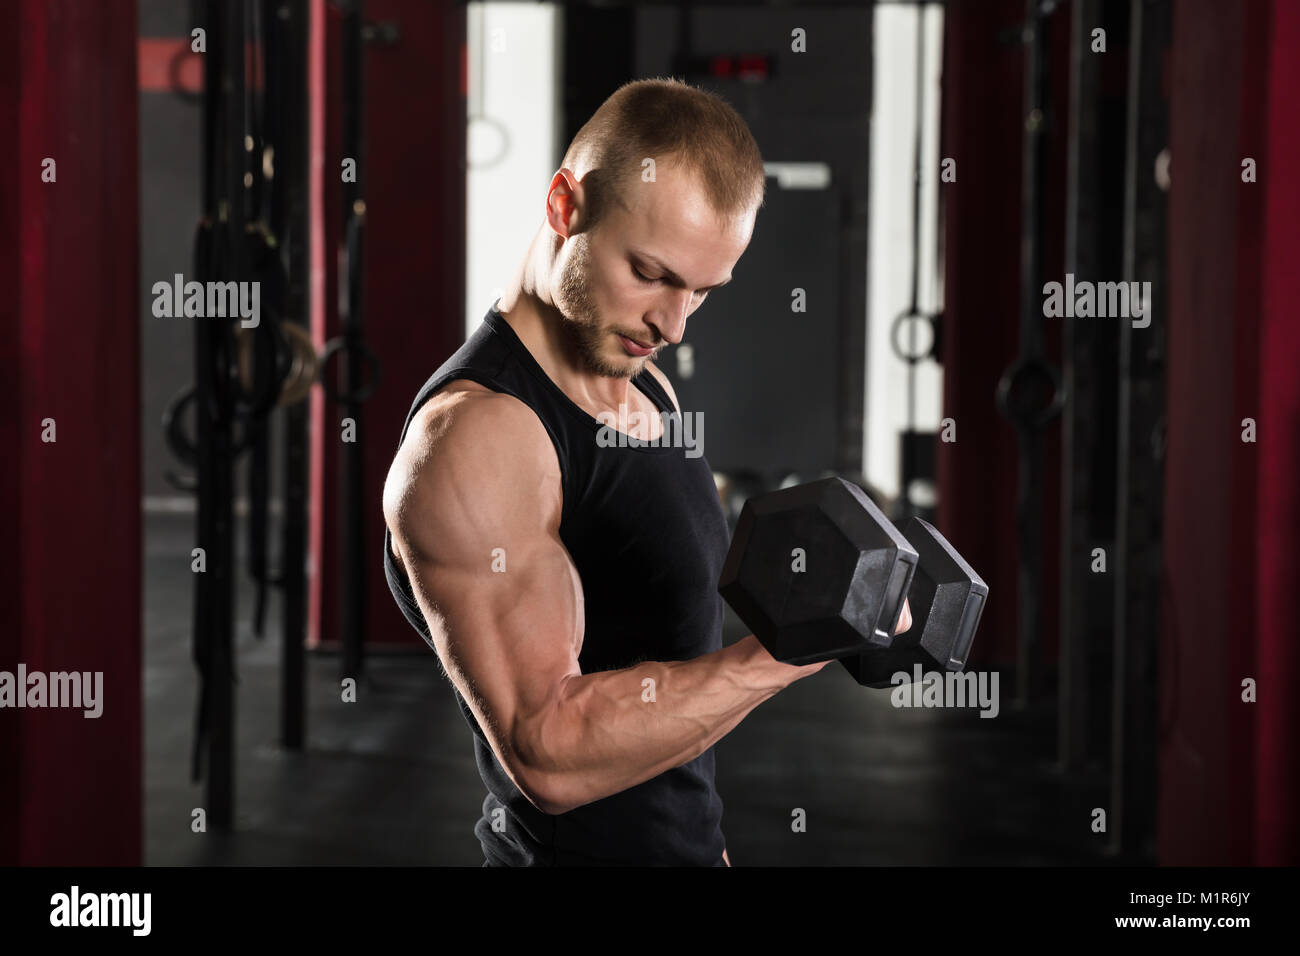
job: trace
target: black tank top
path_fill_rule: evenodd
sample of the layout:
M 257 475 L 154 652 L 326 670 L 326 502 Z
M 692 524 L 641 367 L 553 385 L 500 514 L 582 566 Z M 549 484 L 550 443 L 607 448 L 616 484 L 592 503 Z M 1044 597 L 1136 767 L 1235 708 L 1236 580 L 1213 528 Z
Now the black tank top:
M 560 536 L 581 578 L 585 601 L 585 628 L 579 660 L 583 674 L 625 668 L 642 661 L 685 661 L 720 649 L 723 606 L 716 586 L 730 540 L 712 474 L 703 454 L 666 443 L 639 446 L 596 440 L 601 424 L 569 399 L 544 371 L 494 306 L 473 336 L 419 389 L 401 433 L 403 440 L 412 417 L 433 394 L 452 380 L 467 379 L 519 399 L 535 412 L 555 445 L 562 478 L 563 500 Z M 488 792 L 475 830 L 489 865 L 722 865 L 721 801 L 714 787 L 714 750 L 627 790 L 559 815 L 545 815 L 524 798 L 496 759 L 469 707 L 452 685 L 460 708 L 471 728 L 477 764 Z M 391 535 L 385 530 L 384 575 L 404 615 L 432 647 L 431 637 L 406 575 L 391 556 Z M 674 434 L 682 435 L 680 416 L 656 378 L 644 370 L 632 380 L 660 411 L 673 415 Z

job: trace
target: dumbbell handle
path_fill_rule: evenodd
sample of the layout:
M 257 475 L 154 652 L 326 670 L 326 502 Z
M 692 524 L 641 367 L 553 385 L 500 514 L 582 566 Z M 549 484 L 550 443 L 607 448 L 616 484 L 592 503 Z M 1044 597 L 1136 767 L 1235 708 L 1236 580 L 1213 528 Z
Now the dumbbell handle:
M 964 668 L 988 594 L 988 586 L 943 536 L 929 522 L 913 517 L 901 533 L 919 557 L 906 592 L 914 622 L 912 628 L 892 641 L 888 647 L 841 659 L 860 684 L 876 687 L 889 686 L 893 673 L 911 673 L 915 664 L 925 664 L 927 669 L 937 665 L 944 670 L 959 671 Z

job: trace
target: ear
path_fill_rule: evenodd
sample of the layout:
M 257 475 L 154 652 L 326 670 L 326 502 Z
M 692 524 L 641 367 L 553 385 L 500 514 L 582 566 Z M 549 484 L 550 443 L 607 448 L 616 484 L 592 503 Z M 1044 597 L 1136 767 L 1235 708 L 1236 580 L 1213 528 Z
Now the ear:
M 584 187 L 571 170 L 567 168 L 562 168 L 555 173 L 548 190 L 546 206 L 546 220 L 552 230 L 566 240 L 580 229 L 585 203 Z

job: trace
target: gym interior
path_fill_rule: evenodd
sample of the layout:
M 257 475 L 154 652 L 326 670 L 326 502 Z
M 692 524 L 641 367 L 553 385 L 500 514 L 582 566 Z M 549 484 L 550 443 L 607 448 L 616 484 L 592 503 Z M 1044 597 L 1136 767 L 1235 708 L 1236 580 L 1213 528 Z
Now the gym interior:
M 458 2 L 435 0 L 15 0 L 0 7 L 0 102 L 17 151 L 0 202 L 6 298 L 0 308 L 0 387 L 5 391 L 0 663 L 12 690 L 0 709 L 0 863 L 39 866 L 481 866 L 474 826 L 485 797 L 467 727 L 436 655 L 403 618 L 384 579 L 382 489 L 412 397 L 501 297 L 542 217 L 547 188 L 572 137 L 609 94 L 633 79 L 668 75 L 721 95 L 745 118 L 763 154 L 767 196 L 747 252 L 658 363 L 682 404 L 707 423 L 703 447 L 730 530 L 756 496 L 835 476 L 862 490 L 891 522 L 928 521 L 976 572 L 987 594 L 965 665 L 981 692 L 959 706 L 914 684 L 865 689 L 838 665 L 775 694 L 714 745 L 728 854 L 733 866 L 1274 866 L 1300 863 L 1300 702 L 1284 675 L 1300 671 L 1300 269 L 1300 4 L 1278 0 L 954 0 L 927 2 Z M 260 317 L 193 318 L 183 283 L 193 278 L 258 284 Z M 32 695 L 28 672 L 101 674 L 92 708 Z M 728 607 L 724 645 L 753 630 Z

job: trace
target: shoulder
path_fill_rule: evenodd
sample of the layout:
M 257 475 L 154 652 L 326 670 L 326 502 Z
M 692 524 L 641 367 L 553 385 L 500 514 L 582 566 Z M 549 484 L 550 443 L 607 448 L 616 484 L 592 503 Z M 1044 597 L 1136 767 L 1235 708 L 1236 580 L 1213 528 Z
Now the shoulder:
M 652 362 L 647 362 L 645 368 L 665 390 L 669 397 L 675 409 L 680 413 L 680 403 L 665 373 L 661 370 Z
M 390 469 L 384 491 L 384 510 L 395 524 L 414 508 L 421 512 L 432 505 L 454 500 L 459 509 L 470 509 L 475 502 L 491 503 L 492 507 L 504 507 L 518 495 L 542 506 L 552 497 L 558 509 L 561 477 L 557 455 L 546 430 L 533 410 L 517 398 L 468 381 L 456 381 L 444 387 L 416 412 Z
M 468 380 L 458 380 L 448 384 L 426 402 L 412 418 L 403 447 L 410 445 L 414 449 L 431 446 L 441 449 L 491 454 L 498 450 L 508 451 L 514 448 L 527 451 L 539 445 L 549 445 L 548 435 L 536 413 L 520 399 Z

